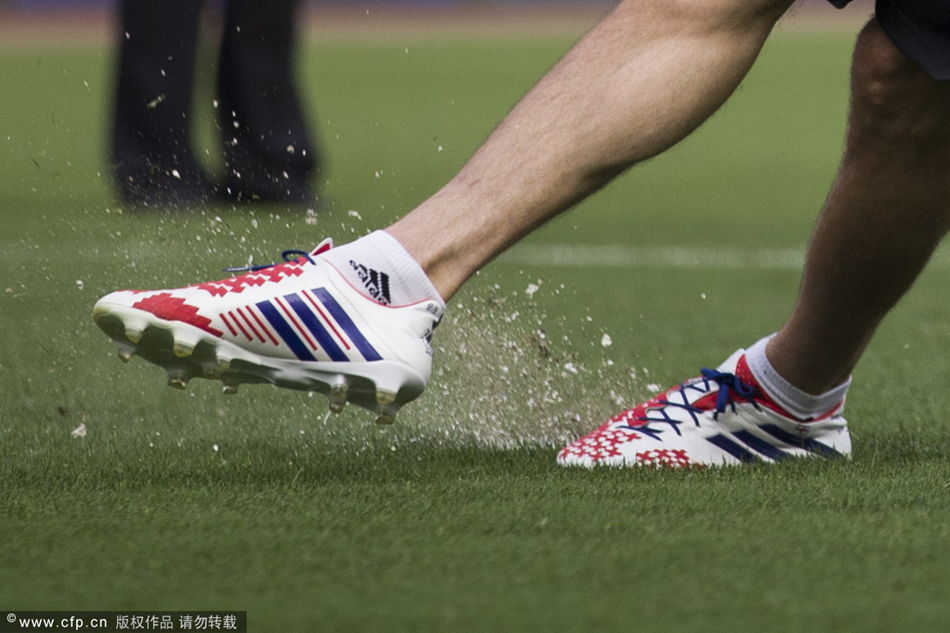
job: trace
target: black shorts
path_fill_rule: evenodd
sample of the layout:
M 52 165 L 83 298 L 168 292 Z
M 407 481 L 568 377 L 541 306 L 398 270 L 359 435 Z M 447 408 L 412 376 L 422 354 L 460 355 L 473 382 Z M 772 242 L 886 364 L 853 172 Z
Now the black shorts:
M 876 13 L 879 23 L 898 48 L 917 63 L 934 78 L 945 81 L 950 81 L 950 0 L 876 0 Z M 853 0 L 828 0 L 837 7 L 842 7 Z

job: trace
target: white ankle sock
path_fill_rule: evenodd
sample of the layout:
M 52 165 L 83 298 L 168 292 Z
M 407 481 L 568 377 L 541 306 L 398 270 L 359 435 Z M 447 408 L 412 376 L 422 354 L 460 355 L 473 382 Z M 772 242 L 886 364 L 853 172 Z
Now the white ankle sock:
M 790 383 L 776 371 L 766 356 L 766 347 L 773 334 L 758 341 L 746 351 L 746 359 L 750 370 L 759 384 L 774 401 L 794 416 L 802 420 L 812 419 L 828 412 L 844 399 L 851 383 L 851 377 L 844 383 L 822 394 L 816 395 L 808 394 Z
M 367 296 L 386 305 L 403 305 L 425 300 L 435 299 L 441 302 L 441 297 L 421 267 L 395 238 L 383 231 L 378 230 L 355 241 L 330 250 L 324 256 L 357 288 Z

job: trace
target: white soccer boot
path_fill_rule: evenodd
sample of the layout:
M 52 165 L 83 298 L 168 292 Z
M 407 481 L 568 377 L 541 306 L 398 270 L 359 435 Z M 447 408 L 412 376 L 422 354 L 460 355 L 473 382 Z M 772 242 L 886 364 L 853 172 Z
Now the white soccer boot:
M 239 276 L 177 289 L 113 292 L 98 300 L 92 312 L 97 325 L 116 342 L 120 359 L 126 361 L 137 355 L 166 369 L 169 386 L 183 388 L 194 377 L 222 380 L 225 393 L 234 393 L 241 383 L 264 383 L 327 394 L 331 411 L 340 412 L 348 401 L 375 412 L 379 423 L 393 423 L 398 409 L 421 394 L 431 373 L 432 353 L 430 338 L 444 311 L 444 303 L 437 297 L 408 305 L 388 307 L 368 297 L 352 286 L 322 254 L 333 247 L 328 238 L 311 252 L 284 251 L 300 256 L 276 265 L 256 267 Z
M 778 406 L 759 386 L 748 367 L 743 350 L 739 350 L 716 370 L 704 369 L 701 376 L 683 383 L 634 408 L 619 413 L 597 429 L 562 449 L 557 458 L 559 464 L 567 466 L 679 467 L 735 465 L 756 462 L 772 463 L 795 457 L 848 457 L 851 453 L 851 442 L 846 422 L 842 415 L 843 401 L 824 414 L 812 420 L 798 420 Z

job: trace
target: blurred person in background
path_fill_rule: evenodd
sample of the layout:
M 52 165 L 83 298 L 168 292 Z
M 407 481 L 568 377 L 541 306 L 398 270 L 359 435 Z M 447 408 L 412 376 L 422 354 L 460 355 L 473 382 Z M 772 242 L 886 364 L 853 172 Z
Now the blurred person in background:
M 215 110 L 220 136 L 225 173 L 222 181 L 216 181 L 197 160 L 191 140 L 195 125 L 192 116 L 196 52 L 204 3 L 200 0 L 124 0 L 119 4 L 120 28 L 119 56 L 111 144 L 111 159 L 118 195 L 128 204 L 139 206 L 186 206 L 218 201 L 247 201 L 308 203 L 314 199 L 310 180 L 317 167 L 316 151 L 294 80 L 295 24 L 299 0 L 226 0 L 223 4 L 223 32 L 219 46 Z

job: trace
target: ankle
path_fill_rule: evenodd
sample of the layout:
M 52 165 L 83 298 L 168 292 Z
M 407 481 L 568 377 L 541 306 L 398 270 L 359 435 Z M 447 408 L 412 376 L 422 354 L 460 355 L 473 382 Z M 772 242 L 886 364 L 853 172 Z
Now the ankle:
M 423 236 L 416 231 L 400 222 L 384 229 L 386 233 L 397 241 L 411 258 L 418 264 L 442 299 L 447 302 L 474 272 L 468 265 L 464 258 L 447 249 L 430 234 Z
M 840 355 L 835 352 L 831 345 L 821 345 L 817 347 L 792 340 L 781 331 L 766 338 L 765 353 L 770 364 L 781 377 L 805 393 L 815 395 L 824 393 L 850 380 L 853 369 L 853 363 L 843 364 L 838 360 Z
M 355 241 L 331 250 L 324 256 L 351 284 L 365 295 L 384 305 L 403 305 L 429 299 L 441 299 L 440 295 L 418 263 L 396 238 L 384 231 L 376 231 Z
M 781 407 L 799 419 L 806 420 L 820 417 L 841 404 L 845 398 L 851 382 L 849 377 L 830 386 L 813 392 L 792 381 L 779 370 L 772 362 L 771 343 L 774 337 L 765 337 L 746 350 L 746 357 L 750 371 L 763 390 Z

